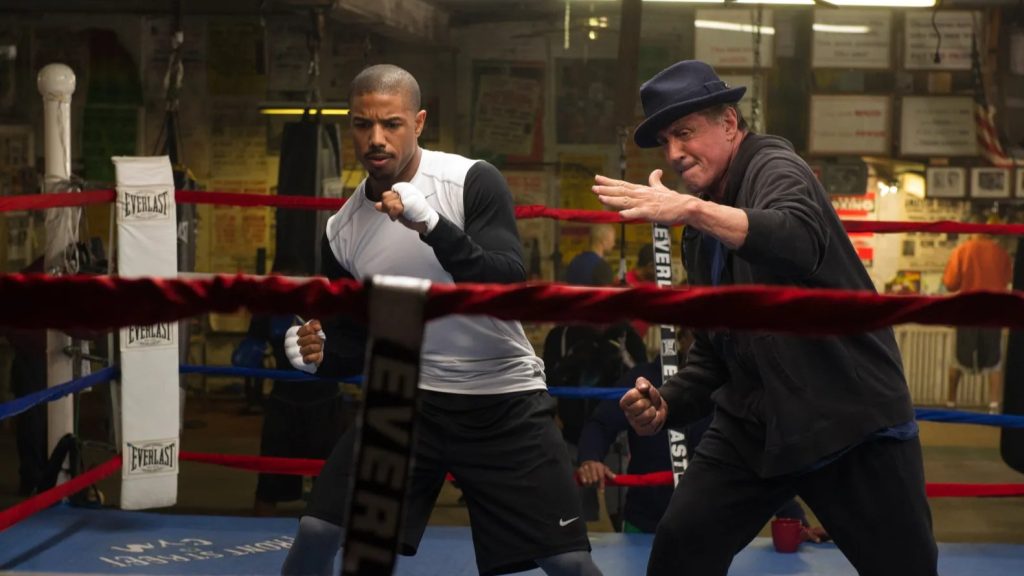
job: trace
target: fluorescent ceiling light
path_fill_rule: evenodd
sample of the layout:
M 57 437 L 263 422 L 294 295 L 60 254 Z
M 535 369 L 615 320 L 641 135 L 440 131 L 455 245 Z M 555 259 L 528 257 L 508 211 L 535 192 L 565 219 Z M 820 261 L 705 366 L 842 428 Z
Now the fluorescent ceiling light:
M 694 22 L 695 27 L 698 28 L 748 33 L 753 34 L 756 28 L 754 25 L 720 21 L 696 19 Z M 768 26 L 760 26 L 761 33 L 765 35 L 775 35 L 775 28 Z
M 838 6 L 878 7 L 890 7 L 919 8 L 934 7 L 936 0 L 824 0 L 829 3 Z
M 767 4 L 776 5 L 814 5 L 814 0 L 735 0 L 735 4 L 762 4 L 769 5 Z
M 343 116 L 349 114 L 349 109 L 343 104 L 312 106 L 308 106 L 295 103 L 282 103 L 280 104 L 264 104 L 259 107 L 259 111 L 261 115 L 290 116 L 299 116 L 307 113 L 311 115 L 336 116 Z
M 868 34 L 871 30 L 869 26 L 853 25 L 838 25 L 819 23 L 814 23 L 813 28 L 814 32 L 844 34 Z
M 724 4 L 727 0 L 641 0 L 645 3 L 670 3 L 693 4 Z M 616 2 L 620 0 L 590 0 L 590 2 Z M 584 0 L 573 0 L 577 2 L 581 2 Z M 814 0 L 810 0 L 806 3 L 812 3 Z

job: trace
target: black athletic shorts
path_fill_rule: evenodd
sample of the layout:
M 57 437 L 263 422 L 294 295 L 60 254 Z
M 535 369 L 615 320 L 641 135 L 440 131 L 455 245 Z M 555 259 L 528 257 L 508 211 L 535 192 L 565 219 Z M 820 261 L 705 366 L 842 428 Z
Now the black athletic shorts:
M 957 363 L 964 371 L 975 372 L 992 369 L 998 366 L 1001 359 L 1001 328 L 985 328 L 962 326 L 956 329 L 956 357 Z
M 454 476 L 464 495 L 469 513 L 478 569 L 483 576 L 517 572 L 537 567 L 533 560 L 571 551 L 590 550 L 573 468 L 554 418 L 555 402 L 544 390 L 498 395 L 466 395 L 420 391 L 414 470 L 406 501 L 400 553 L 414 555 L 448 471 Z M 340 525 L 344 523 L 351 474 L 354 433 L 347 433 L 337 444 L 316 482 L 306 514 Z

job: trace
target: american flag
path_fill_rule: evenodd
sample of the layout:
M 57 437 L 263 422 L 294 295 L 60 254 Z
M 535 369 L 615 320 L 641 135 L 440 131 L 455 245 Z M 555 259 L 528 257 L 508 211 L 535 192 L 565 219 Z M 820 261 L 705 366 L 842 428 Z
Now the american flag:
M 1015 160 L 1007 155 L 1003 148 L 995 122 L 995 107 L 988 102 L 984 85 L 976 35 L 972 33 L 972 72 L 974 87 L 974 113 L 977 141 L 983 157 L 993 166 L 1006 168 L 1015 166 Z

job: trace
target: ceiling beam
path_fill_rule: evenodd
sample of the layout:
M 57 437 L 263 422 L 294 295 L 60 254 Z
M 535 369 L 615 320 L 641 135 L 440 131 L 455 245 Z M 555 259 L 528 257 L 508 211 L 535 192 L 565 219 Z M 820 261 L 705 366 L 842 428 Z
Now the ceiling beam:
M 423 43 L 445 45 L 449 44 L 449 14 L 424 0 L 334 0 L 329 14 L 333 19 L 349 23 L 356 23 L 371 27 L 374 32 L 410 43 Z

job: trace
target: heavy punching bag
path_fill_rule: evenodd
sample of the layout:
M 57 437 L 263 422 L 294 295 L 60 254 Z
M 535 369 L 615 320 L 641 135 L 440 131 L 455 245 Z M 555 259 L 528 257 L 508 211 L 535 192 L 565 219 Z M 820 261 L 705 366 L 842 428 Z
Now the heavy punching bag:
M 1024 415 L 1024 330 L 1015 329 L 1010 331 L 1006 355 L 1005 376 L 1003 396 L 1004 414 Z M 1018 471 L 1024 473 L 1024 429 L 1002 428 L 1000 451 L 1005 464 Z M 1014 265 L 1013 286 L 1014 291 L 1024 291 L 1024 238 L 1020 238 L 1018 243 Z
M 341 173 L 340 144 L 337 127 L 331 124 L 324 125 L 317 114 L 306 113 L 300 122 L 288 123 L 283 128 L 277 195 L 319 197 L 323 179 L 337 178 Z M 321 236 L 328 214 L 313 210 L 280 209 L 276 210 L 276 247 L 273 268 L 274 272 L 295 275 L 318 275 L 320 264 L 318 257 Z

